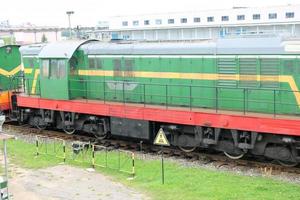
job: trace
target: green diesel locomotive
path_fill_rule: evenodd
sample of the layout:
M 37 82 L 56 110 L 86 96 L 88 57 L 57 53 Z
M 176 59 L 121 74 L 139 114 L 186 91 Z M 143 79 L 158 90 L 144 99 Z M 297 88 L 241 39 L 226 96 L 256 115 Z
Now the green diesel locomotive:
M 16 117 L 22 122 L 26 122 L 39 128 L 54 127 L 62 130 L 71 135 L 77 130 L 91 133 L 100 139 L 109 136 L 152 142 L 160 127 L 164 130 L 171 144 L 185 151 L 191 151 L 198 147 L 210 148 L 224 152 L 227 156 L 236 159 L 248 152 L 277 160 L 282 164 L 293 165 L 300 163 L 300 123 L 299 119 L 300 93 L 300 43 L 296 40 L 287 40 L 265 37 L 267 38 L 230 38 L 217 41 L 207 41 L 191 43 L 105 43 L 97 41 L 68 41 L 43 45 L 23 46 L 21 50 L 24 66 L 25 77 L 23 81 L 26 95 L 18 95 Z

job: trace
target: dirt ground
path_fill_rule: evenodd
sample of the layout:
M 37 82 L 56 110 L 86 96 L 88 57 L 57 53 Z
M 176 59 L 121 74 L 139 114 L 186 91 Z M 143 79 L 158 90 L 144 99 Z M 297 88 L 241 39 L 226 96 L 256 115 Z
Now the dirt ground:
M 64 165 L 60 165 L 58 166 L 36 170 L 27 170 L 13 166 L 12 175 L 9 181 L 9 191 L 14 200 L 88 200 L 140 200 L 149 199 L 148 197 L 121 184 L 113 181 L 108 177 L 93 171 L 73 167 Z

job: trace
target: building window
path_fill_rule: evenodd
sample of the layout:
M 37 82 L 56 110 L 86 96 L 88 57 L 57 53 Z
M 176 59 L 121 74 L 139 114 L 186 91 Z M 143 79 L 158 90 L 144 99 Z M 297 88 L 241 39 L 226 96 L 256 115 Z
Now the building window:
M 260 14 L 253 14 L 253 20 L 260 20 Z
M 294 12 L 286 12 L 286 18 L 294 18 Z
M 200 17 L 195 17 L 194 19 L 194 23 L 198 23 L 202 21 L 201 20 Z
M 245 15 L 237 15 L 237 20 L 245 20 Z
M 229 21 L 229 16 L 222 16 L 221 19 L 223 21 Z
M 156 25 L 161 25 L 162 24 L 162 20 L 160 19 L 156 19 L 155 22 Z
M 150 25 L 150 20 L 144 20 L 144 25 Z
M 134 22 L 133 20 L 133 26 L 138 26 L 139 25 L 139 21 L 135 20 Z
M 123 21 L 122 24 L 122 26 L 128 26 L 128 21 Z
M 207 17 L 207 22 L 213 22 L 214 21 L 214 17 Z
M 181 23 L 187 23 L 187 18 L 181 18 L 180 22 L 181 20 Z
M 277 13 L 269 13 L 269 19 L 277 19 Z
M 175 20 L 173 19 L 168 19 L 168 24 L 174 24 L 175 22 Z

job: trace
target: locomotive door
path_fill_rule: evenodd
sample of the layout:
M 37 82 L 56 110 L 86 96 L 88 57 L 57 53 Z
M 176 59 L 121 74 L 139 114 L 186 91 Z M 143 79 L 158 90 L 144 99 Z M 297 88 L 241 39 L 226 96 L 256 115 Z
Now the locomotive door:
M 114 59 L 113 60 L 113 80 L 108 82 L 107 83 L 108 87 L 110 91 L 109 92 L 106 96 L 113 101 L 123 101 L 123 76 L 122 63 L 122 59 L 120 58 L 116 58 Z
M 62 99 L 66 100 L 69 99 L 68 81 L 67 70 L 68 63 L 68 59 L 54 59 L 50 58 L 52 59 L 41 59 L 41 73 L 40 77 L 41 93 L 41 97 L 45 98 L 54 99 Z

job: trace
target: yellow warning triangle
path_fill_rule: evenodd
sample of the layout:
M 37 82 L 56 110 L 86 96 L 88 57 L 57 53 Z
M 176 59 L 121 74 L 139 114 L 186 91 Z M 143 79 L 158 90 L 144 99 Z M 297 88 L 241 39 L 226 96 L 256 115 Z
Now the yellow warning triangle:
M 170 144 L 162 128 L 160 128 L 158 132 L 154 141 L 155 146 L 156 145 L 169 146 L 170 146 Z

